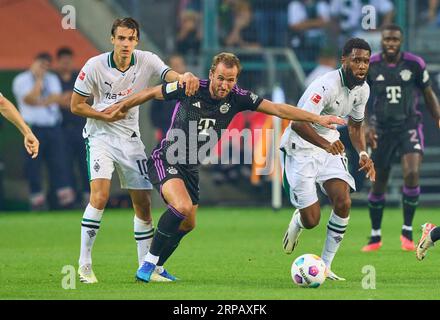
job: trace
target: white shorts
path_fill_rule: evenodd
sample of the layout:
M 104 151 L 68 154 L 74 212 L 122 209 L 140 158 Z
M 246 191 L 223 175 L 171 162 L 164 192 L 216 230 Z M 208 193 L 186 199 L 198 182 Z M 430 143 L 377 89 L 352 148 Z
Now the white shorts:
M 355 181 L 348 171 L 348 166 L 346 158 L 341 156 L 336 156 L 326 152 L 312 153 L 303 153 L 299 150 L 295 150 L 294 155 L 290 155 L 281 150 L 280 157 L 283 175 L 283 184 L 284 188 L 289 195 L 291 203 L 298 209 L 302 209 L 310 206 L 318 201 L 316 183 L 318 183 L 323 193 L 326 194 L 323 184 L 330 179 L 339 179 L 345 181 L 355 191 Z
M 87 164 L 90 181 L 101 178 L 111 180 L 114 169 L 116 168 L 122 189 L 152 190 L 152 185 L 149 179 L 147 169 L 147 158 L 144 150 L 145 148 L 140 138 L 120 139 L 116 137 L 106 136 L 105 138 L 97 137 L 90 137 L 85 140 L 87 155 Z

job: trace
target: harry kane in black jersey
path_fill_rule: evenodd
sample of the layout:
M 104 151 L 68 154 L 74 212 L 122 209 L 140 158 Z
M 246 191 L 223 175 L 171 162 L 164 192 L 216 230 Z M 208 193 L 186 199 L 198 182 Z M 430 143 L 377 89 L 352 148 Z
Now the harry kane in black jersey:
M 395 25 L 389 25 L 382 30 L 382 52 L 371 57 L 368 78 L 371 92 L 367 110 L 368 120 L 367 141 L 372 148 L 372 158 L 376 167 L 376 179 L 373 183 L 368 199 L 370 216 L 372 223 L 371 238 L 368 244 L 361 249 L 365 252 L 378 250 L 382 246 L 381 237 L 381 224 L 385 202 L 385 193 L 392 163 L 396 156 L 400 157 L 402 165 L 404 184 L 402 191 L 403 214 L 404 218 L 400 240 L 402 249 L 406 251 L 411 251 L 415 250 L 412 234 L 412 222 L 418 202 L 420 192 L 419 179 L 419 170 L 423 155 L 424 143 L 421 114 L 419 110 L 419 95 L 423 94 L 427 107 L 440 128 L 440 108 L 438 100 L 432 89 L 428 72 L 424 60 L 420 57 L 408 52 L 400 52 L 403 39 L 403 33 L 400 27 Z
M 149 253 L 145 256 L 145 262 L 135 275 L 137 279 L 148 283 L 155 268 L 158 272 L 164 270 L 163 265 L 177 247 L 181 239 L 195 227 L 196 213 L 198 206 L 199 195 L 198 182 L 198 165 L 203 157 L 199 155 L 202 145 L 213 136 L 219 137 L 222 129 L 226 129 L 235 114 L 245 110 L 257 111 L 291 120 L 315 122 L 328 128 L 333 128 L 332 124 L 345 122 L 334 116 L 320 116 L 286 104 L 277 104 L 261 98 L 250 91 L 239 88 L 236 84 L 241 67 L 239 59 L 231 53 L 221 53 L 214 57 L 209 74 L 209 80 L 200 80 L 199 90 L 194 96 L 188 97 L 177 82 L 166 84 L 152 88 L 145 89 L 141 92 L 114 106 L 110 111 L 126 113 L 129 108 L 154 98 L 161 99 L 177 99 L 177 103 L 172 117 L 170 129 L 165 138 L 154 149 L 148 161 L 148 170 L 151 182 L 159 191 L 167 205 L 167 210 L 162 215 L 158 223 Z M 175 279 L 170 274 L 167 279 Z

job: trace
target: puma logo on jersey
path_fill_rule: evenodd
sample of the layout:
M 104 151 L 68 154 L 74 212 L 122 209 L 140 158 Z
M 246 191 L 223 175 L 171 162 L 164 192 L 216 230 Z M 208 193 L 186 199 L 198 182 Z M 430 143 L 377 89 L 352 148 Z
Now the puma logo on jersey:
M 110 83 L 106 81 L 105 80 L 105 84 L 109 86 L 111 89 L 112 87 L 112 83 Z
M 196 102 L 192 104 L 194 107 L 201 108 L 201 103 L 200 102 Z

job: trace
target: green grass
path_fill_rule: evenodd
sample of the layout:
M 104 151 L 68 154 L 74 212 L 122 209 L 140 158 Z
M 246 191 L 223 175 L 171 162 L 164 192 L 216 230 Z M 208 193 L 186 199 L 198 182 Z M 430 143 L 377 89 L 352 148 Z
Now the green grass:
M 346 282 L 327 281 L 318 289 L 305 289 L 294 286 L 290 277 L 290 266 L 294 258 L 304 253 L 315 253 L 320 255 L 325 238 L 325 228 L 330 209 L 325 207 L 319 228 L 303 231 L 298 249 L 291 255 L 286 255 L 282 252 L 281 241 L 292 210 L 283 210 L 274 214 L 270 209 L 258 208 L 202 208 L 198 211 L 198 227 L 186 237 L 167 265 L 169 271 L 183 280 L 173 283 L 135 283 L 134 278 L 137 258 L 132 228 L 132 211 L 107 210 L 94 248 L 94 270 L 99 280 L 97 285 L 86 285 L 76 282 L 76 290 L 66 290 L 62 288 L 62 266 L 73 265 L 76 269 L 79 252 L 80 223 L 82 215 L 81 211 L 37 213 L 0 213 L 0 299 L 249 299 L 440 299 L 440 249 L 433 248 L 423 262 L 417 262 L 413 252 L 401 252 L 399 238 L 402 219 L 401 211 L 397 209 L 386 209 L 382 230 L 384 246 L 380 252 L 361 253 L 360 248 L 366 243 L 370 225 L 367 209 L 353 209 L 348 230 L 333 264 L 333 269 L 337 274 L 347 278 Z M 438 209 L 427 209 L 419 208 L 414 222 L 416 239 L 420 234 L 418 226 L 428 220 L 439 223 Z M 362 268 L 366 265 L 374 266 L 376 273 L 376 290 L 366 290 L 362 288 Z M 156 211 L 154 216 L 157 222 L 160 212 Z

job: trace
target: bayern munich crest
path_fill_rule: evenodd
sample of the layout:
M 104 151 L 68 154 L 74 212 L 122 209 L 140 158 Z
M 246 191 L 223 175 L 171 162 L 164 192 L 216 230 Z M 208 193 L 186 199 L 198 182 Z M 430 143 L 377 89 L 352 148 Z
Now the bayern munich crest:
M 409 81 L 411 79 L 412 73 L 410 70 L 406 69 L 405 69 L 400 72 L 400 75 L 403 81 Z
M 167 172 L 172 175 L 174 175 L 178 173 L 177 169 L 173 167 L 169 167 L 168 169 L 167 167 Z
M 226 104 L 221 105 L 219 109 L 222 114 L 224 114 L 228 112 L 230 108 L 231 107 L 229 103 L 224 103 Z

